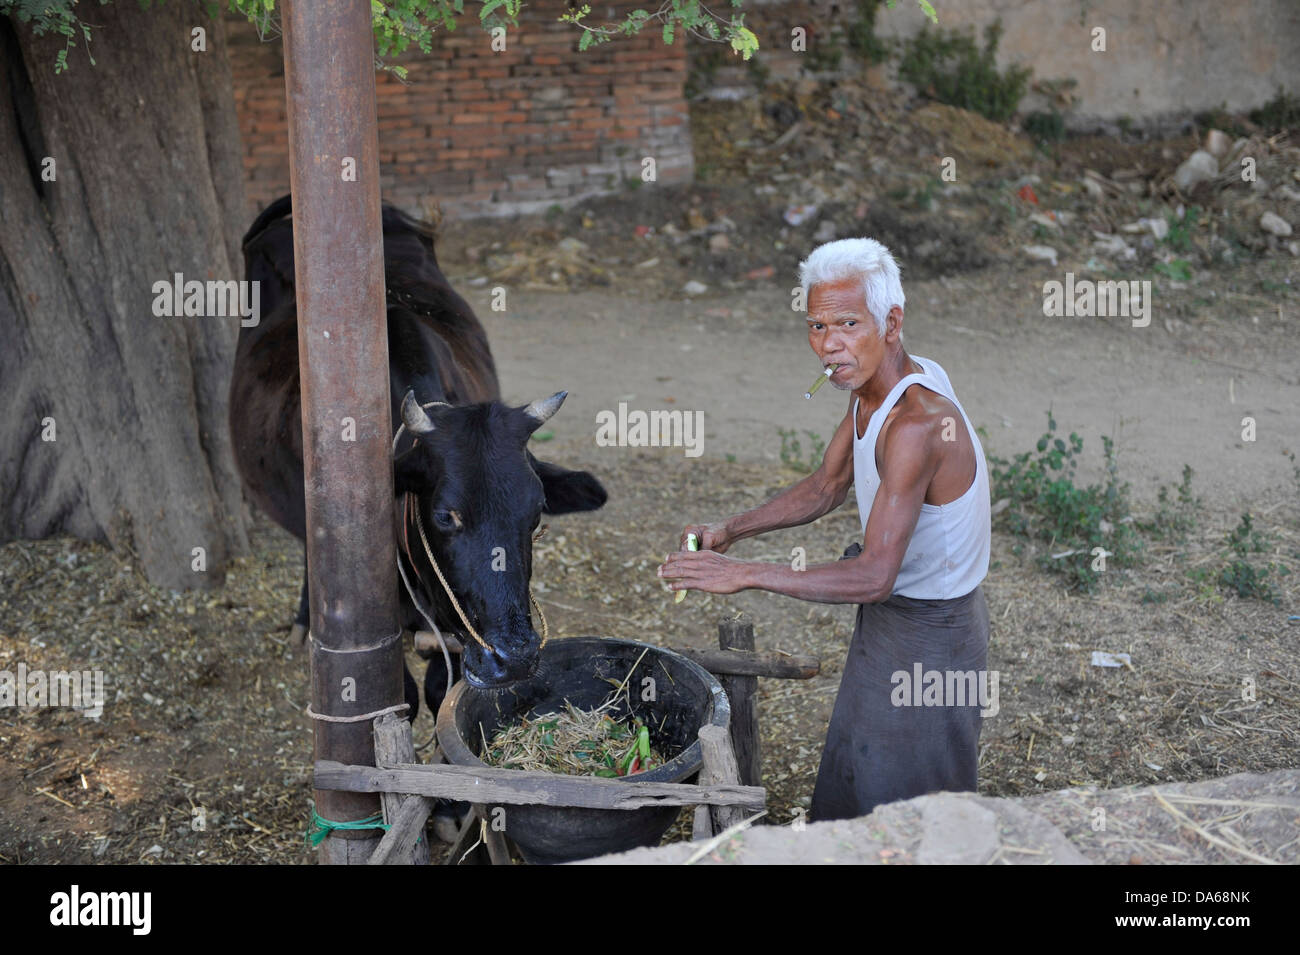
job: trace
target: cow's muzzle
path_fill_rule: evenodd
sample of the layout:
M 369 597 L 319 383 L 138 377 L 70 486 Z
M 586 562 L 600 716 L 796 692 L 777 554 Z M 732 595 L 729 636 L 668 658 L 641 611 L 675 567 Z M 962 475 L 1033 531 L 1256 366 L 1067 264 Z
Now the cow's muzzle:
M 464 677 L 471 685 L 481 688 L 501 688 L 531 677 L 536 673 L 540 658 L 541 638 L 530 628 L 519 635 L 500 632 L 483 634 L 484 640 L 488 645 L 487 650 L 476 641 L 466 643 L 463 657 Z

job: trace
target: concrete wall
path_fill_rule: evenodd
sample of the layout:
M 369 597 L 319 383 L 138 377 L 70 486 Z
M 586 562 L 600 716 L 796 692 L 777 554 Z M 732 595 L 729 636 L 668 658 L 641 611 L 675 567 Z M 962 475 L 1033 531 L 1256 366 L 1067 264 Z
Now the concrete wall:
M 998 56 L 1003 64 L 1018 62 L 1033 68 L 1035 80 L 1072 77 L 1078 81 L 1076 113 L 1081 116 L 1150 118 L 1226 106 L 1233 110 L 1251 109 L 1274 97 L 1278 86 L 1300 93 L 1300 4 L 1293 0 L 933 0 L 944 28 L 973 28 L 981 37 L 984 26 L 1000 17 L 1004 30 Z M 837 29 L 858 17 L 853 0 L 746 0 L 747 23 L 761 39 L 766 65 L 779 75 L 798 65 L 799 55 L 790 53 L 790 27 L 800 24 L 810 29 L 811 42 L 833 42 Z M 914 0 L 899 0 L 894 10 L 881 8 L 876 18 L 876 33 L 883 37 L 909 37 L 926 22 Z M 1106 53 L 1091 50 L 1093 27 L 1106 29 Z

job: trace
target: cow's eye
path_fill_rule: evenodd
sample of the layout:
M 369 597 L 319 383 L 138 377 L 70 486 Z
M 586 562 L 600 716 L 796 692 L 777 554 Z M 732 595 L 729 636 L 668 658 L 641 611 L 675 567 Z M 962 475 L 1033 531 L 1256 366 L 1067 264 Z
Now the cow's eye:
M 460 530 L 463 525 L 459 515 L 456 511 L 441 509 L 434 511 L 433 517 L 436 525 L 441 531 L 448 533 L 454 532 Z

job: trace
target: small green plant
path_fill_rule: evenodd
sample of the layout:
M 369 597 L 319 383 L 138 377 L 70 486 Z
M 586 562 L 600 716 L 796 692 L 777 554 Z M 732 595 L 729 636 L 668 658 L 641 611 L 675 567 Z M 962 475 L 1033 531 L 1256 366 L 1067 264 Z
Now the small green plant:
M 683 91 L 685 97 L 689 100 L 708 90 L 715 85 L 715 78 L 718 68 L 728 65 L 731 58 L 723 48 L 709 43 L 701 49 L 692 50 Z
M 1139 528 L 1153 538 L 1182 543 L 1195 527 L 1197 515 L 1203 506 L 1203 500 L 1192 492 L 1192 480 L 1195 473 L 1189 464 L 1184 464 L 1181 483 L 1176 486 L 1161 485 L 1157 494 L 1158 502 L 1157 510 L 1150 521 L 1139 523 Z
M 1192 265 L 1187 259 L 1174 259 L 1169 262 L 1156 262 L 1153 266 L 1154 271 L 1166 277 L 1176 281 L 1189 281 L 1192 277 Z
M 1035 451 L 1016 455 L 1012 461 L 989 456 L 993 498 L 1010 502 L 1000 519 L 1012 534 L 1041 544 L 1037 559 L 1042 568 L 1064 576 L 1071 585 L 1086 592 L 1094 590 L 1104 567 L 1126 568 L 1135 564 L 1144 544 L 1129 518 L 1129 483 L 1120 481 L 1113 439 L 1102 436 L 1107 475 L 1102 483 L 1078 487 L 1074 478 L 1084 440 L 1073 431 L 1067 440 L 1056 436 L 1057 423 L 1049 410 L 1047 432 L 1038 440 Z
M 806 54 L 807 68 L 814 72 L 833 72 L 839 69 L 843 55 L 843 47 L 833 34 L 827 34 L 824 39 L 819 37 L 811 42 Z
M 1064 117 L 1054 108 L 1046 112 L 1038 111 L 1030 113 L 1025 117 L 1021 124 L 1024 131 L 1038 142 L 1045 144 L 1060 143 L 1065 137 Z
M 1251 132 L 1238 118 L 1228 111 L 1226 103 L 1220 106 L 1195 114 L 1195 120 L 1201 130 L 1216 129 L 1223 131 L 1234 139 L 1250 136 Z
M 845 37 L 848 47 L 858 58 L 873 64 L 881 63 L 887 58 L 890 49 L 889 42 L 875 35 L 874 28 L 875 22 L 882 0 L 856 0 L 857 18 L 846 27 Z
M 1183 219 L 1179 221 L 1173 213 L 1166 217 L 1170 227 L 1163 241 L 1175 251 L 1184 252 L 1190 251 L 1193 247 L 1192 236 L 1202 211 L 1200 207 L 1193 205 L 1185 209 Z
M 937 179 L 927 179 L 923 185 L 914 191 L 913 202 L 918 209 L 929 211 L 933 208 L 935 195 L 941 182 Z
M 826 442 L 815 432 L 808 430 L 802 432 L 808 437 L 811 447 L 806 459 L 803 455 L 801 442 L 795 429 L 777 429 L 782 439 L 781 460 L 787 466 L 795 470 L 807 473 L 813 472 L 821 465 Z
M 1268 543 L 1265 535 L 1254 529 L 1253 520 L 1249 512 L 1244 512 L 1239 523 L 1227 537 L 1227 541 L 1231 549 L 1240 557 L 1246 558 L 1253 553 L 1261 553 L 1265 551 Z
M 1279 86 L 1277 94 L 1273 99 L 1249 114 L 1249 119 L 1263 128 L 1270 134 L 1275 134 L 1284 130 L 1300 126 L 1300 98 L 1288 95 L 1283 88 Z
M 1025 92 L 1032 70 L 1012 65 L 1005 71 L 997 70 L 996 51 L 1002 31 L 1000 19 L 985 28 L 983 48 L 978 45 L 972 33 L 930 28 L 929 24 L 905 44 L 900 66 L 900 75 L 922 92 L 945 104 L 977 112 L 991 120 L 1001 123 L 1012 116 Z
M 1239 597 L 1256 599 L 1276 605 L 1280 605 L 1281 601 L 1277 593 L 1267 580 L 1271 567 L 1257 567 L 1246 560 L 1234 560 L 1221 571 L 1218 582 L 1225 589 L 1236 593 Z
M 1251 555 L 1266 552 L 1270 542 L 1267 536 L 1254 528 L 1253 520 L 1249 512 L 1244 512 L 1236 528 L 1231 531 L 1225 540 L 1235 556 L 1220 572 L 1218 579 L 1219 585 L 1243 598 L 1252 598 L 1279 605 L 1282 600 L 1268 579 L 1271 574 L 1284 575 L 1288 572 L 1284 566 L 1273 564 L 1257 566 L 1249 559 Z

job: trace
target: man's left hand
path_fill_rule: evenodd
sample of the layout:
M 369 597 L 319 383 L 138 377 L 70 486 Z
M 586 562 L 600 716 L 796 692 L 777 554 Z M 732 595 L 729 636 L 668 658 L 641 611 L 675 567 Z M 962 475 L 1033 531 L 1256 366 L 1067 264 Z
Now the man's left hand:
M 732 594 L 748 588 L 747 572 L 750 562 L 737 560 L 712 551 L 680 551 L 668 555 L 657 571 L 658 576 L 671 582 L 670 587 L 673 591 L 696 590 L 718 594 Z

